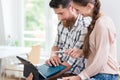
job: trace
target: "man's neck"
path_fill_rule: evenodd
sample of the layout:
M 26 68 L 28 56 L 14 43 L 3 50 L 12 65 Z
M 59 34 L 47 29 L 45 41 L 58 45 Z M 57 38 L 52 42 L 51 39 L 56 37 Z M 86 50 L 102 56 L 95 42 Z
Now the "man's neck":
M 70 21 L 72 22 L 70 28 L 71 26 L 71 30 L 73 28 L 78 16 L 79 15 L 74 15 L 73 18 L 74 16 L 74 20 Z

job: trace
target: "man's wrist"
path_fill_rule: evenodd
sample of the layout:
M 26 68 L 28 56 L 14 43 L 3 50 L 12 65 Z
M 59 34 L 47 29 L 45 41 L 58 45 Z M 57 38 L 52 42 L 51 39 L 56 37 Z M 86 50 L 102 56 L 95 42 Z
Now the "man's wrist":
M 59 56 L 54 52 L 56 51 L 52 51 L 51 53 L 51 57 L 54 56 Z
M 59 56 L 56 54 L 51 54 L 51 57 L 55 56 Z

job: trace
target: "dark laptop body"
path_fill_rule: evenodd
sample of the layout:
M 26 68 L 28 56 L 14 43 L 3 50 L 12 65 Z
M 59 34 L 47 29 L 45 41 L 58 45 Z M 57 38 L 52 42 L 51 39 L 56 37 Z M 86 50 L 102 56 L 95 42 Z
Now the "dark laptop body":
M 33 80 L 48 80 L 46 79 L 54 75 L 67 67 L 64 66 L 62 65 L 56 67 L 52 66 L 47 66 L 49 65 L 44 64 L 40 66 L 36 67 L 30 62 L 18 56 L 16 56 L 24 65 L 24 67 L 23 76 L 28 77 L 31 72 L 32 72 L 33 76 Z

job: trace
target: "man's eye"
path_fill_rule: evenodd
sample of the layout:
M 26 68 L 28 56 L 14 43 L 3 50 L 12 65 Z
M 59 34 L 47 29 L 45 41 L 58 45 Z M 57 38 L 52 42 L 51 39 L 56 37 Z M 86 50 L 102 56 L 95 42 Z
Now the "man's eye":
M 60 15 L 63 15 L 63 13 L 60 13 Z
M 76 9 L 77 12 L 80 12 L 78 11 L 80 10 Z

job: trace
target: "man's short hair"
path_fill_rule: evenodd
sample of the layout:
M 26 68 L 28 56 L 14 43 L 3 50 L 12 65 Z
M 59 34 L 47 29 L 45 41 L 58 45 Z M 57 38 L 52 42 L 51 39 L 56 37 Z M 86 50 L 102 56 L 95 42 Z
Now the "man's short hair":
M 66 8 L 70 5 L 70 1 L 72 0 L 51 0 L 49 4 L 50 7 L 53 8 L 59 8 L 59 7 L 61 4 L 62 8 Z

